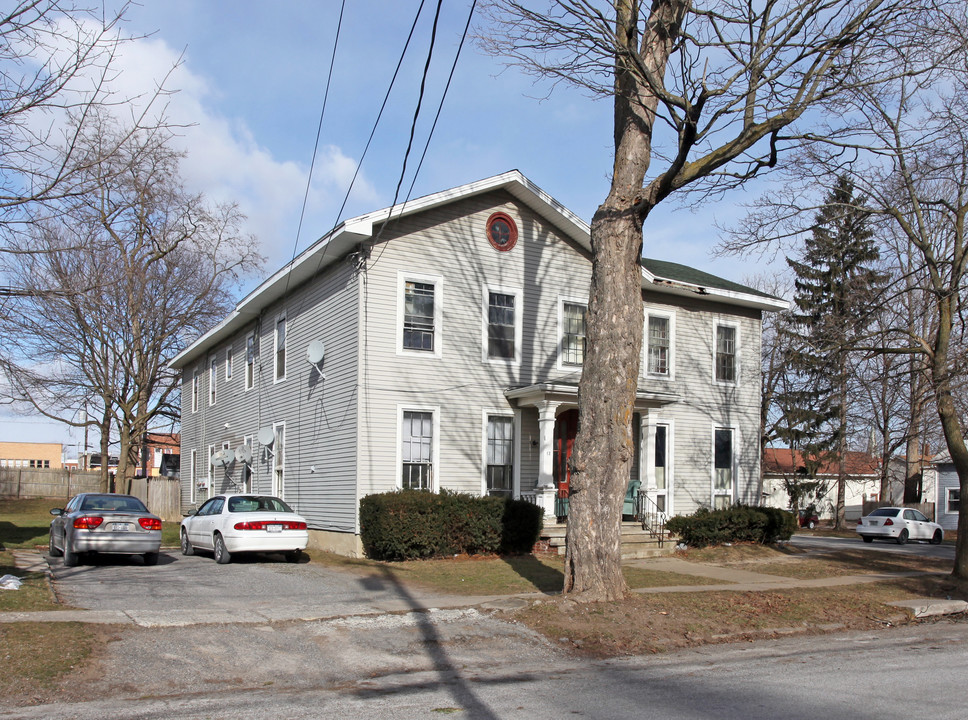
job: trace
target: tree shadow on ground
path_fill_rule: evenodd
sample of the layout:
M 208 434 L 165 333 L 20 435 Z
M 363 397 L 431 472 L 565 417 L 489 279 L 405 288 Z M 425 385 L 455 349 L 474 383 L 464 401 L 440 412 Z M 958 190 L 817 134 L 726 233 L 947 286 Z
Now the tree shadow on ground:
M 532 555 L 513 555 L 509 556 L 502 556 L 501 560 L 507 564 L 511 569 L 534 586 L 540 593 L 557 593 L 562 591 L 564 579 L 563 570 L 552 566 Z

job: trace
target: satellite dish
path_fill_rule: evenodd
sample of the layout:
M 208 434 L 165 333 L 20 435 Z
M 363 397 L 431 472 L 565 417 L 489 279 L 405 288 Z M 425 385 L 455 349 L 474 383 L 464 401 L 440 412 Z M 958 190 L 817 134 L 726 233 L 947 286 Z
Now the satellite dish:
M 251 447 L 248 445 L 240 445 L 235 451 L 236 458 L 241 462 L 247 465 L 251 464 L 252 456 Z
M 265 446 L 272 445 L 274 441 L 274 430 L 270 427 L 263 427 L 258 432 L 258 440 L 261 445 Z
M 236 457 L 234 451 L 230 449 L 223 449 L 224 459 L 223 464 L 226 465 L 230 464 L 235 461 Z
M 213 466 L 220 465 L 224 466 L 227 462 L 226 457 L 226 449 L 219 449 L 212 454 L 211 459 L 211 463 Z
M 309 344 L 307 352 L 307 358 L 309 362 L 315 366 L 320 364 L 323 361 L 325 353 L 325 346 L 320 340 L 314 340 Z

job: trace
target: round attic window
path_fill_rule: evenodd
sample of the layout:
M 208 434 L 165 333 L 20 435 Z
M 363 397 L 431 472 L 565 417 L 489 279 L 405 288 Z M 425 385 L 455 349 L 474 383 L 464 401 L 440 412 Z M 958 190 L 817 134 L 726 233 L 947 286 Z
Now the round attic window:
M 511 250 L 515 246 L 518 235 L 518 231 L 514 221 L 508 214 L 501 212 L 496 212 L 488 218 L 486 227 L 487 237 L 491 245 L 496 249 L 503 252 Z

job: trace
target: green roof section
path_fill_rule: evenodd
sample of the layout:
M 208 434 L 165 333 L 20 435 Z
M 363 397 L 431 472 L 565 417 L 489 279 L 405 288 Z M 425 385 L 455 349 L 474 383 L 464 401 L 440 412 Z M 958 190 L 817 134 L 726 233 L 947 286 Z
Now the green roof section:
M 777 299 L 771 295 L 747 286 L 736 283 L 685 265 L 667 261 L 647 258 L 642 258 L 641 263 L 647 270 L 658 278 L 677 282 L 758 296 L 764 298 Z

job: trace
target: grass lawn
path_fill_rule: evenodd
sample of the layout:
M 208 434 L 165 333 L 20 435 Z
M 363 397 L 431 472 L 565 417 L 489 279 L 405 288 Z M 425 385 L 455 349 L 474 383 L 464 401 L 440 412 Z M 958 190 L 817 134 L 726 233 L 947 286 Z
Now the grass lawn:
M 51 697 L 57 682 L 81 667 L 89 657 L 95 644 L 92 640 L 100 629 L 80 623 L 46 623 L 21 622 L 0 625 L 0 653 L 0 697 Z

